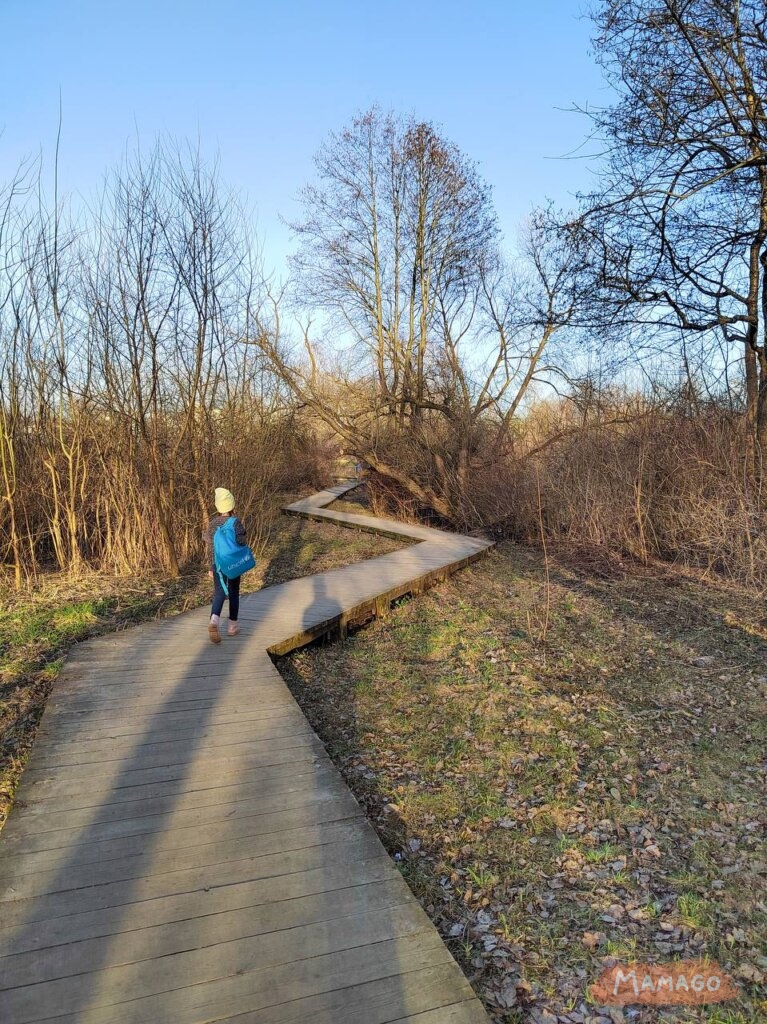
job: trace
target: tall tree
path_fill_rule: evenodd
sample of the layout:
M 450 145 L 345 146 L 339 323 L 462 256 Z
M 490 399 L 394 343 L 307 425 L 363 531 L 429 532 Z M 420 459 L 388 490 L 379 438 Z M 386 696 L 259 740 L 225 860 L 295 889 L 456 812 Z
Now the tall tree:
M 379 396 L 402 424 L 421 415 L 428 403 L 426 379 L 441 306 L 460 303 L 477 283 L 480 266 L 489 259 L 497 229 L 489 190 L 469 161 L 429 125 L 384 114 L 375 109 L 355 119 L 350 127 L 331 137 L 315 157 L 319 183 L 303 189 L 304 219 L 292 225 L 302 245 L 293 262 L 304 284 L 304 296 L 330 313 L 334 328 L 345 332 L 374 363 Z
M 317 157 L 318 182 L 303 191 L 304 217 L 293 226 L 301 245 L 294 262 L 307 305 L 324 310 L 333 332 L 343 338 L 330 373 L 323 373 L 317 341 L 305 330 L 305 364 L 286 355 L 274 323 L 263 328 L 260 340 L 293 390 L 374 468 L 452 521 L 469 522 L 470 464 L 489 424 L 500 441 L 534 376 L 551 335 L 574 317 L 573 292 L 555 287 L 564 267 L 572 267 L 572 249 L 565 257 L 549 221 L 540 215 L 531 222 L 530 238 L 538 259 L 531 262 L 532 274 L 515 273 L 502 259 L 498 243 L 499 231 L 489 189 L 471 161 L 430 124 L 383 114 L 375 109 L 357 117 L 345 131 L 332 135 Z
M 718 350 L 724 351 L 724 363 L 732 361 L 733 347 L 742 361 L 743 397 L 751 430 L 756 471 L 767 448 L 767 114 L 767 12 L 763 0 L 601 0 L 594 14 L 596 55 L 619 98 L 615 105 L 592 113 L 597 135 L 607 143 L 605 172 L 598 192 L 584 198 L 590 212 L 586 220 L 599 244 L 605 294 L 623 313 L 630 309 L 646 331 L 677 336 L 684 360 L 696 352 L 700 366 L 716 364 Z

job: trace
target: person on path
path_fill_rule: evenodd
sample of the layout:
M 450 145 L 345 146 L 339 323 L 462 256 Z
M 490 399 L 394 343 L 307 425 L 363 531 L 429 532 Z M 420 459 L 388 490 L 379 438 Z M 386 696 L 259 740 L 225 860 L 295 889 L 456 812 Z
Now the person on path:
M 213 548 L 213 537 L 217 529 L 231 517 L 235 517 L 235 539 L 238 545 L 247 545 L 244 523 L 234 515 L 235 499 L 231 492 L 225 488 L 220 487 L 215 489 L 214 499 L 216 514 L 211 518 L 203 536 L 210 565 L 208 575 L 214 580 L 214 592 L 208 629 L 210 641 L 217 644 L 221 642 L 220 627 L 220 618 L 224 602 L 227 598 L 219 573 L 216 569 Z M 229 579 L 224 577 L 228 590 L 229 612 L 229 623 L 227 631 L 228 636 L 236 636 L 239 631 L 238 621 L 240 578 Z

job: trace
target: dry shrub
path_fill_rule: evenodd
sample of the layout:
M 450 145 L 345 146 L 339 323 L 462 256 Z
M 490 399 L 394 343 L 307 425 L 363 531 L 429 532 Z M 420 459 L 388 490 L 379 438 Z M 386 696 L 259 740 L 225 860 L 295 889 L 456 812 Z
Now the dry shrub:
M 20 485 L 16 501 L 24 525 L 21 555 L 26 579 L 31 580 L 42 570 L 56 568 L 71 572 L 97 570 L 119 575 L 155 571 L 161 566 L 160 524 L 150 464 L 150 451 L 136 440 L 127 423 L 95 416 L 79 423 L 83 457 L 89 466 L 84 486 L 67 495 L 56 494 L 50 480 L 64 478 L 66 469 L 60 453 L 54 463 L 55 476 L 48 472 L 40 456 L 41 442 L 39 435 L 16 447 Z M 181 446 L 173 463 L 161 463 L 161 488 L 172 497 L 169 519 L 173 544 L 181 566 L 198 560 L 202 553 L 202 532 L 207 516 L 213 512 L 213 492 L 216 486 L 226 486 L 235 493 L 238 509 L 246 522 L 252 547 L 260 549 L 278 512 L 282 494 L 328 484 L 334 449 L 318 437 L 312 427 L 294 416 L 258 418 L 245 415 L 240 409 L 209 420 L 208 424 Z M 0 510 L 0 547 L 4 545 L 9 561 L 8 509 Z M 71 508 L 74 519 L 74 541 L 69 545 L 62 507 Z M 162 443 L 171 448 L 174 442 L 173 423 L 169 418 Z M 61 423 L 65 438 L 72 426 L 65 420 Z
M 384 518 L 395 518 L 405 522 L 417 522 L 429 517 L 430 511 L 401 485 L 380 473 L 369 472 L 366 478 L 370 509 L 374 515 Z
M 597 416 L 583 416 L 580 423 L 567 415 L 546 427 L 554 432 L 548 442 L 544 432 L 533 432 L 491 468 L 485 467 L 475 475 L 475 497 L 485 520 L 499 532 L 535 543 L 541 520 L 551 540 L 602 548 L 644 561 L 657 558 L 711 571 L 741 582 L 759 585 L 767 583 L 767 517 L 747 468 L 748 436 L 743 418 L 713 406 L 694 415 L 635 402 L 600 410 Z
M 502 437 L 492 422 L 483 421 L 464 434 L 453 434 L 444 421 L 424 419 L 418 430 L 378 435 L 378 455 L 424 489 L 445 497 L 451 504 L 450 527 L 466 532 L 479 531 L 536 544 L 544 540 L 589 552 L 589 564 L 604 563 L 605 571 L 613 574 L 615 556 L 646 562 L 658 559 L 714 573 L 748 585 L 767 586 L 767 513 L 749 468 L 749 435 L 744 417 L 715 403 L 691 403 L 682 396 L 660 403 L 639 396 L 591 393 L 578 399 L 538 403 Z M 371 504 L 376 514 L 431 521 L 445 526 L 411 490 L 382 474 L 370 474 Z M 469 451 L 469 470 L 463 480 L 458 472 L 461 444 Z

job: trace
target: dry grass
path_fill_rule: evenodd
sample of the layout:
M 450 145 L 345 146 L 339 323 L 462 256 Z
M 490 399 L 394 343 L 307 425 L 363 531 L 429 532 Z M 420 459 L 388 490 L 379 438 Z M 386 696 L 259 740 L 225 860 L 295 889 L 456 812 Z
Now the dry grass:
M 668 569 L 637 571 L 615 558 L 597 575 L 576 561 L 550 560 L 548 586 L 543 558 L 505 542 L 484 561 L 341 644 L 307 649 L 282 663 L 292 688 L 410 883 L 497 1020 L 601 1020 L 587 998 L 587 985 L 613 957 L 664 960 L 710 955 L 733 971 L 744 993 L 739 1005 L 670 1015 L 646 1007 L 627 1020 L 693 1019 L 744 1024 L 767 1013 L 764 988 L 767 909 L 764 848 L 766 625 L 761 602 L 734 588 L 714 587 Z M 531 626 L 549 608 L 545 644 Z
M 657 559 L 706 572 L 711 579 L 727 579 L 764 591 L 767 586 L 767 514 L 760 485 L 753 476 L 744 421 L 725 410 L 713 408 L 694 416 L 637 399 L 617 401 L 580 420 L 570 401 L 557 404 L 555 418 L 537 426 L 533 416 L 524 422 L 516 449 L 476 470 L 473 492 L 478 518 L 485 526 L 492 524 L 497 535 L 538 543 L 541 513 L 550 545 L 577 544 L 593 550 L 599 548 L 645 563 Z

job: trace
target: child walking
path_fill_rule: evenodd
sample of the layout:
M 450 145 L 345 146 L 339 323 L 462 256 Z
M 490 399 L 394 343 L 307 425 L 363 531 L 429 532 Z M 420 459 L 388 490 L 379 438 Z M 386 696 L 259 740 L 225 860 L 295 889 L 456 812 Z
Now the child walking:
M 224 602 L 227 598 L 220 575 L 216 569 L 213 551 L 213 537 L 217 529 L 231 517 L 235 519 L 235 539 L 238 544 L 243 546 L 247 544 L 244 524 L 234 515 L 235 499 L 231 492 L 225 488 L 220 487 L 215 489 L 214 501 L 217 514 L 212 517 L 203 535 L 206 545 L 207 556 L 211 566 L 208 571 L 214 582 L 214 592 L 208 631 L 211 642 L 217 644 L 221 642 L 220 627 L 220 618 Z M 228 591 L 229 611 L 229 623 L 227 631 L 228 636 L 235 636 L 239 631 L 238 623 L 240 578 L 229 579 L 224 577 Z

